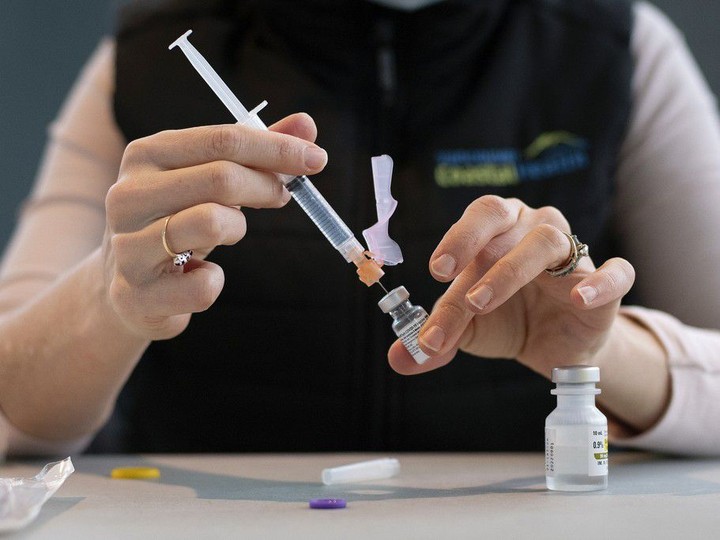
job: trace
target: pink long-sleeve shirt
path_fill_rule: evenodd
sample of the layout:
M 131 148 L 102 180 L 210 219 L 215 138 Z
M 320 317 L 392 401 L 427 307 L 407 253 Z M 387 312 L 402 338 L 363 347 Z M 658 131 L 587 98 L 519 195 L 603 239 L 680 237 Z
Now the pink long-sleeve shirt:
M 633 101 L 629 128 L 622 146 L 618 171 L 616 204 L 619 232 L 637 272 L 636 286 L 648 306 L 621 308 L 652 331 L 665 348 L 672 382 L 672 398 L 662 418 L 648 431 L 631 437 L 614 436 L 616 444 L 683 454 L 720 454 L 720 429 L 715 426 L 720 414 L 720 124 L 715 99 L 698 69 L 679 31 L 652 5 L 641 2 L 635 6 L 632 52 L 635 64 L 632 87 Z M 104 200 L 109 187 L 116 181 L 125 142 L 113 118 L 114 43 L 108 38 L 101 43 L 80 76 L 49 132 L 50 138 L 37 179 L 0 267 L 0 307 L 18 304 L 45 288 L 60 271 L 87 256 L 100 244 L 105 227 Z M 83 450 L 92 437 L 66 441 L 46 441 L 31 437 L 14 428 L 0 412 L 0 452 L 65 454 Z

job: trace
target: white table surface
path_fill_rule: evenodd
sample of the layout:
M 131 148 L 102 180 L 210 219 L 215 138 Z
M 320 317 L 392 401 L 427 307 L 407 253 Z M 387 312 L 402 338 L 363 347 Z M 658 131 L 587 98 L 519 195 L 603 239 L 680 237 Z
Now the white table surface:
M 61 539 L 321 538 L 404 538 L 607 539 L 720 538 L 720 460 L 671 459 L 639 453 L 611 454 L 609 488 L 603 491 L 580 493 L 549 492 L 544 485 L 544 457 L 540 454 L 484 454 L 391 454 L 400 460 L 401 474 L 391 479 L 350 485 L 324 486 L 319 479 L 323 468 L 384 456 L 365 454 L 79 456 L 72 458 L 76 471 L 45 505 L 36 521 L 10 538 Z M 159 467 L 162 477 L 157 480 L 118 480 L 108 477 L 113 467 L 136 465 Z M 0 469 L 1 477 L 35 476 L 43 461 L 6 462 Z M 340 497 L 347 499 L 347 508 L 338 510 L 311 510 L 307 504 L 311 498 Z

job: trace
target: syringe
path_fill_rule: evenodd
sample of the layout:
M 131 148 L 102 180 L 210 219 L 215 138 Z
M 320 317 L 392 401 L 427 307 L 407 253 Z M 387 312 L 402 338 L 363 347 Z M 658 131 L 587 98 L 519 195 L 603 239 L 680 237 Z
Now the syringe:
M 285 186 L 300 206 L 320 230 L 332 245 L 347 261 L 355 264 L 361 280 L 368 286 L 378 282 L 384 273 L 379 264 L 365 255 L 365 249 L 327 201 L 305 175 L 296 176 L 277 174 L 278 178 Z M 235 118 L 238 123 L 265 130 L 266 126 L 258 116 L 258 112 L 268 104 L 265 100 L 253 110 L 248 111 L 206 60 L 187 39 L 193 30 L 189 30 L 170 45 L 169 49 L 178 46 L 196 70 Z

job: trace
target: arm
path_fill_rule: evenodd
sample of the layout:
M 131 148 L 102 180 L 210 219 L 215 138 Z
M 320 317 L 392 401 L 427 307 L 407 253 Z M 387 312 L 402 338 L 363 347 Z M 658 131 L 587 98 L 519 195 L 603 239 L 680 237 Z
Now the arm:
M 637 290 L 646 306 L 671 313 L 687 324 L 703 327 L 720 328 L 720 304 L 717 293 L 720 289 L 720 243 L 716 240 L 720 225 L 720 123 L 715 99 L 677 29 L 655 8 L 648 4 L 638 4 L 633 44 L 636 65 L 633 85 L 634 107 L 628 132 L 622 148 L 617 176 L 618 191 L 616 201 L 616 227 L 625 249 L 638 273 Z
M 617 214 L 624 217 L 616 224 L 638 275 L 636 287 L 645 305 L 655 309 L 623 308 L 624 313 L 650 330 L 660 341 L 666 354 L 671 377 L 672 398 L 662 418 L 650 429 L 635 437 L 627 438 L 632 432 L 624 432 L 621 444 L 680 453 L 717 454 L 720 442 L 708 422 L 719 415 L 718 400 L 720 393 L 720 287 L 720 243 L 716 240 L 720 225 L 720 129 L 716 101 L 686 46 L 682 36 L 667 18 L 648 3 L 637 5 L 637 19 L 633 40 L 636 67 L 633 88 L 636 103 L 629 131 L 622 149 L 618 178 Z M 662 216 L 660 227 L 653 216 Z
M 324 167 L 326 154 L 311 142 L 316 134 L 314 123 L 307 115 L 292 115 L 263 132 L 242 126 L 209 126 L 160 133 L 131 143 L 126 148 L 112 118 L 112 45 L 105 43 L 77 85 L 55 128 L 40 177 L 4 260 L 0 279 L 0 407 L 6 419 L 0 426 L 19 434 L 15 441 L 81 440 L 96 431 L 105 421 L 124 382 L 151 340 L 173 338 L 185 329 L 193 313 L 209 308 L 222 290 L 224 279 L 221 267 L 203 259 L 216 246 L 234 244 L 245 236 L 245 220 L 240 207 L 275 208 L 284 205 L 290 198 L 270 170 L 294 175 L 316 173 Z M 167 227 L 167 242 L 178 251 L 193 249 L 196 256 L 184 267 L 174 266 L 161 241 L 167 216 L 174 217 Z M 10 439 L 10 452 L 21 448 Z
M 588 363 L 600 366 L 603 377 L 601 403 L 615 420 L 613 437 L 644 433 L 621 443 L 685 453 L 717 453 L 720 441 L 708 435 L 708 422 L 720 412 L 713 409 L 720 391 L 720 332 L 690 328 L 664 313 L 638 308 L 620 308 L 619 301 L 633 283 L 634 271 L 627 261 L 612 259 L 597 270 L 584 258 L 575 273 L 562 279 L 549 279 L 541 270 L 561 263 L 567 255 L 567 242 L 556 232 L 570 230 L 563 217 L 548 209 L 533 210 L 516 201 L 483 199 L 475 202 L 441 242 L 430 261 L 431 272 L 440 281 L 453 281 L 447 293 L 438 301 L 419 339 L 432 359 L 422 366 L 415 366 L 396 342 L 389 352 L 391 366 L 403 373 L 427 372 L 452 360 L 458 348 L 483 357 L 514 358 L 547 377 L 559 358 L 564 363 Z M 618 222 L 629 253 L 639 269 L 638 286 L 650 306 L 662 308 L 698 324 L 718 328 L 720 280 L 715 270 L 720 262 L 720 244 L 707 241 L 702 233 L 719 230 L 720 214 L 716 206 L 720 193 L 720 144 L 716 110 L 703 81 L 676 33 L 646 5 L 639 5 L 633 46 L 637 59 L 634 117 L 623 150 L 619 173 Z M 444 254 L 452 256 L 456 264 L 445 264 Z
M 0 277 L 0 334 L 4 345 L 0 356 L 2 412 L 9 419 L 10 451 L 22 446 L 35 451 L 31 439 L 79 439 L 98 428 L 110 412 L 114 396 L 134 363 L 147 345 L 147 340 L 129 335 L 102 297 L 103 278 L 98 250 L 105 227 L 105 193 L 115 180 L 125 143 L 113 124 L 111 109 L 113 45 L 107 40 L 99 48 L 86 67 L 50 131 L 50 140 L 32 193 L 24 207 L 19 224 L 3 259 Z M 71 401 L 61 396 L 75 396 Z

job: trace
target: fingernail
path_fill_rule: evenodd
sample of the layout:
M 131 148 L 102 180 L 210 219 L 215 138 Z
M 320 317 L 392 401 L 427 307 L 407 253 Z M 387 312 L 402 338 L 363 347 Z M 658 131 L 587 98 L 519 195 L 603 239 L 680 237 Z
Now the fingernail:
M 598 292 L 596 288 L 589 286 L 583 286 L 578 289 L 578 292 L 582 298 L 585 305 L 589 305 L 597 296 Z
M 456 267 L 456 263 L 455 258 L 448 254 L 444 254 L 431 263 L 432 272 L 441 277 L 449 277 L 454 272 Z
M 492 290 L 488 287 L 484 285 L 482 285 L 468 293 L 467 297 L 470 303 L 474 306 L 479 310 L 481 310 L 485 308 L 491 300 L 493 296 Z
M 317 169 L 323 167 L 327 162 L 327 155 L 326 151 L 321 148 L 312 146 L 309 146 L 305 148 L 303 155 L 305 166 L 310 169 Z
M 436 352 L 440 350 L 445 340 L 445 333 L 439 326 L 432 326 L 420 336 L 419 341 L 426 347 L 431 350 Z

